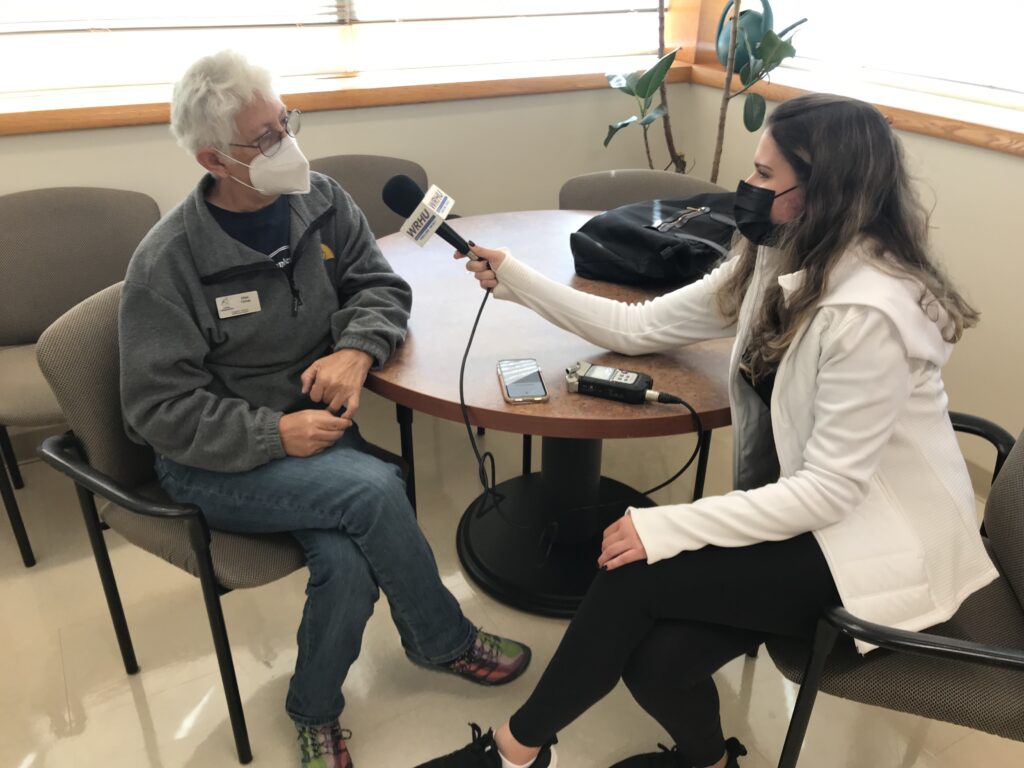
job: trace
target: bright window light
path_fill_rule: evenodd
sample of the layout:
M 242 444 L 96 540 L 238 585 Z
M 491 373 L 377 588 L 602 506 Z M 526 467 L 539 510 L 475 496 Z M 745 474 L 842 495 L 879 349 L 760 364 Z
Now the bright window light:
M 225 48 L 234 48 L 281 76 L 334 76 L 361 72 L 572 60 L 649 54 L 657 47 L 657 2 L 650 0 L 478 0 L 354 0 L 350 2 L 258 0 L 178 0 L 171 5 L 143 3 L 136 0 L 49 0 L 45 3 L 0 3 L 0 94 L 39 94 L 59 90 L 166 84 L 174 82 L 194 59 Z
M 822 2 L 818 0 L 772 0 L 776 30 L 800 18 L 809 18 L 793 38 L 798 54 L 792 65 L 868 82 L 982 101 L 1020 103 L 1016 96 L 1024 87 L 1014 35 L 1024 27 L 1024 2 L 1001 3 L 997 9 L 943 0 L 859 0 L 855 3 Z M 745 0 L 742 8 L 761 11 L 757 0 Z

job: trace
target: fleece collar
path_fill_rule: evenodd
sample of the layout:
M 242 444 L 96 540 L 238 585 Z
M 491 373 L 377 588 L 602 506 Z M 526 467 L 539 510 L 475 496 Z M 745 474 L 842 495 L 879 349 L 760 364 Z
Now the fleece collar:
M 202 279 L 235 268 L 266 262 L 266 256 L 233 239 L 220 226 L 213 217 L 206 204 L 206 193 L 214 182 L 214 176 L 206 173 L 185 202 L 183 208 L 186 234 L 198 274 Z M 291 212 L 291 240 L 293 244 L 299 243 L 309 230 L 320 225 L 324 219 L 334 213 L 333 202 L 314 183 L 308 193 L 288 195 Z

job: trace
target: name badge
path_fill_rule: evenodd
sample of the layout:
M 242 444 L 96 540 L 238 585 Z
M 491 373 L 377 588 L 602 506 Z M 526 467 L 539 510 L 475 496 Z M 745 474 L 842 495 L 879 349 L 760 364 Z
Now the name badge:
M 219 318 L 223 319 L 262 311 L 257 290 L 215 298 Z

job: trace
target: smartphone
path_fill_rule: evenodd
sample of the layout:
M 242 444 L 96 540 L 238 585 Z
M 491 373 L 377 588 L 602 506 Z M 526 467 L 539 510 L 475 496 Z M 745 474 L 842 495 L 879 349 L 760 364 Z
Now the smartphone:
M 542 378 L 540 368 L 535 359 L 507 359 L 498 361 L 497 371 L 504 399 L 508 402 L 513 404 L 543 402 L 548 400 L 548 393 Z

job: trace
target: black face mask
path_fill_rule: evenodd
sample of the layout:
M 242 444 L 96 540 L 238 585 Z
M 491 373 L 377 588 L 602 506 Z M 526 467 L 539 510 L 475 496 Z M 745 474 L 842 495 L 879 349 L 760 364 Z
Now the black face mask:
M 770 221 L 770 214 L 775 199 L 796 189 L 797 185 L 777 194 L 770 189 L 754 186 L 742 180 L 738 183 L 734 205 L 734 216 L 737 227 L 741 234 L 753 243 L 760 245 L 771 245 L 777 232 L 777 226 Z

